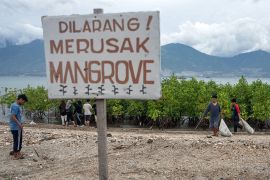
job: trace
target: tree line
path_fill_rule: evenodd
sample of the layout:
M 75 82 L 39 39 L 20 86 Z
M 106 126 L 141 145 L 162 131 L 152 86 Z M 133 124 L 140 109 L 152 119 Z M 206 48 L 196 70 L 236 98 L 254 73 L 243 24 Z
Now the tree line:
M 241 114 L 243 118 L 256 124 L 264 122 L 270 118 L 270 85 L 259 80 L 249 83 L 243 76 L 239 80 L 237 84 L 217 84 L 216 82 L 212 81 L 207 82 L 198 80 L 194 78 L 187 80 L 179 79 L 174 75 L 170 77 L 162 80 L 162 97 L 158 100 L 107 100 L 107 115 L 109 123 L 118 124 L 124 123 L 145 126 L 151 126 L 156 125 L 160 127 L 180 127 L 183 123 L 183 117 L 187 117 L 189 120 L 189 125 L 191 126 L 197 123 L 209 102 L 213 93 L 218 94 L 218 100 L 221 106 L 226 121 L 229 122 L 231 117 L 230 102 L 232 98 L 236 98 L 241 110 Z M 42 87 L 38 87 L 34 88 L 29 86 L 28 87 L 20 90 L 12 89 L 6 89 L 4 95 L 0 96 L 0 104 L 10 105 L 19 93 L 24 93 L 29 97 L 29 102 L 24 106 L 29 111 L 41 114 L 51 109 L 55 109 L 57 111 L 61 100 L 49 100 L 47 94 L 46 88 Z

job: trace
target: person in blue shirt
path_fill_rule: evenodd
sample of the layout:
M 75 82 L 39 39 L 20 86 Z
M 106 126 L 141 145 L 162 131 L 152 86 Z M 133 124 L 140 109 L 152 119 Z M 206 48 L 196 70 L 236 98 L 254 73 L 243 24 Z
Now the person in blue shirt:
M 12 103 L 10 109 L 10 115 L 9 124 L 10 128 L 13 138 L 13 151 L 9 152 L 11 153 L 9 154 L 14 156 L 14 159 L 22 159 L 23 157 L 22 153 L 20 152 L 22 148 L 22 139 L 23 123 L 21 111 L 21 106 L 25 104 L 28 100 L 27 96 L 23 94 L 20 94 L 17 98 L 16 102 Z

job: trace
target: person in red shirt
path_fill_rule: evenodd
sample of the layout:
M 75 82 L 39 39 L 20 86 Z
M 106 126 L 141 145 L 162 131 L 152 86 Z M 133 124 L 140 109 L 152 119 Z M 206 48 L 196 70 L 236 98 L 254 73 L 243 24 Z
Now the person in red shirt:
M 232 114 L 232 118 L 234 125 L 234 132 L 238 132 L 237 131 L 238 126 L 241 130 L 242 129 L 242 125 L 239 124 L 240 118 L 241 120 L 241 115 L 239 114 L 241 114 L 239 106 L 236 102 L 236 98 L 233 98 L 231 101 L 231 108 Z

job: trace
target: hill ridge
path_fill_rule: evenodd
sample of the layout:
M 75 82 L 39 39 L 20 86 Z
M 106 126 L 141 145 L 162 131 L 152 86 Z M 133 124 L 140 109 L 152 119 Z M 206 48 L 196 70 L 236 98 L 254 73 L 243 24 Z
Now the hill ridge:
M 162 75 L 166 76 L 174 73 L 183 76 L 205 76 L 209 77 L 217 76 L 215 77 L 230 76 L 239 76 L 243 75 L 249 77 L 270 77 L 270 53 L 262 50 L 258 50 L 244 53 L 229 57 L 222 57 L 210 55 L 199 51 L 189 46 L 178 43 L 172 43 L 161 46 L 161 59 Z M 37 39 L 27 44 L 19 45 L 11 45 L 4 48 L 0 48 L 0 75 L 26 75 L 45 76 L 45 61 L 43 40 Z

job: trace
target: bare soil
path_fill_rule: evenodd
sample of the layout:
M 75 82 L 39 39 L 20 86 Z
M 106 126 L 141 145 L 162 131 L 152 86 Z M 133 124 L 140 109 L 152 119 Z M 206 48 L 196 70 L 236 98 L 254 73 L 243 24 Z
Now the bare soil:
M 209 137 L 210 132 L 176 131 L 166 131 L 135 129 L 122 129 L 109 129 L 108 131 L 111 135 L 108 139 L 109 179 L 119 180 L 126 179 L 153 179 L 157 180 L 174 179 L 241 179 L 245 180 L 250 179 L 270 179 L 270 135 L 264 133 L 252 135 L 241 133 L 229 138 L 221 137 Z M 25 158 L 20 160 L 13 160 L 9 154 L 12 144 L 12 137 L 7 125 L 0 125 L 0 179 L 98 179 L 97 133 L 96 129 L 88 127 L 78 128 L 57 126 L 57 125 L 50 126 L 42 125 L 24 128 L 23 152 L 25 153 Z

